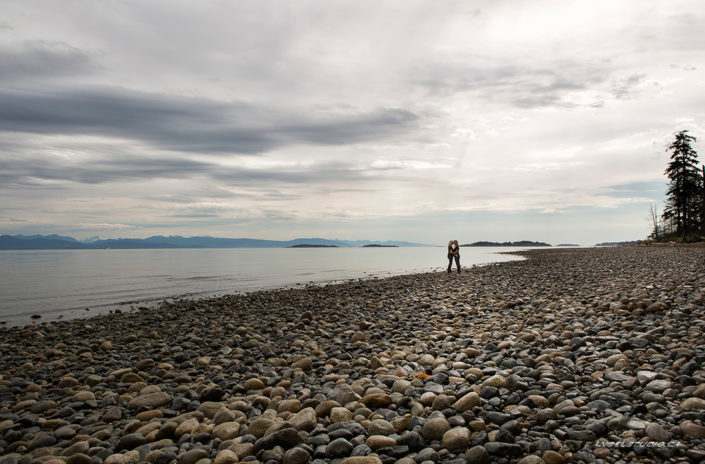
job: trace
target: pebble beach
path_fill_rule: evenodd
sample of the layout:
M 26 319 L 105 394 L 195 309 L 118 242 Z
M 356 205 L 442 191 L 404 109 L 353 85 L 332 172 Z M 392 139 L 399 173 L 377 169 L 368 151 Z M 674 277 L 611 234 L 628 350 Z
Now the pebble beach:
M 524 260 L 463 269 L 463 273 L 432 272 L 293 289 L 266 291 L 208 299 L 170 301 L 153 308 L 73 320 L 0 329 L 0 464 L 120 464 L 146 462 L 158 464 L 224 464 L 240 462 L 275 464 L 327 464 L 517 463 L 524 464 L 705 462 L 705 247 L 633 247 L 521 251 Z

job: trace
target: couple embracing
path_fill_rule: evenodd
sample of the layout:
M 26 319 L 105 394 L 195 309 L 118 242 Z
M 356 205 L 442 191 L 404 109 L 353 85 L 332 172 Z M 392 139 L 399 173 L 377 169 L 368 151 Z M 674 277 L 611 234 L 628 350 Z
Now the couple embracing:
M 448 255 L 447 253 L 448 261 L 448 265 L 447 272 L 451 273 L 452 264 L 454 259 L 457 267 L 457 272 L 460 273 L 461 271 L 459 260 L 459 246 L 457 240 L 451 240 L 448 244 Z

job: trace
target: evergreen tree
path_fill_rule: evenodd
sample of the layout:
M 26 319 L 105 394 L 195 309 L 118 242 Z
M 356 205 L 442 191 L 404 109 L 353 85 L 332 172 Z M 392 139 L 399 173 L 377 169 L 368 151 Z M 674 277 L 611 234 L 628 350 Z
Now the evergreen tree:
M 666 150 L 672 152 L 668 166 L 665 172 L 670 181 L 667 193 L 667 203 L 663 213 L 663 219 L 666 224 L 671 224 L 674 231 L 685 239 L 687 235 L 700 229 L 702 225 L 702 209 L 701 200 L 703 179 L 697 166 L 697 154 L 690 144 L 696 141 L 695 137 L 687 134 L 687 129 L 676 133 L 674 142 Z

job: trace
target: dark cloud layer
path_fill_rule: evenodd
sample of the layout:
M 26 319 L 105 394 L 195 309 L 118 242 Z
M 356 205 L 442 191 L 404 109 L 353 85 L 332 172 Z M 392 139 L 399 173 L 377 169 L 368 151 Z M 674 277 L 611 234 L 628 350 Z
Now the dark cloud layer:
M 63 43 L 39 41 L 31 41 L 11 46 L 0 46 L 0 82 L 11 83 L 24 81 L 28 79 L 55 79 L 61 76 L 86 74 L 99 67 L 87 53 Z
M 360 181 L 365 177 L 366 173 L 346 162 L 328 162 L 298 167 L 279 168 L 275 170 L 237 167 L 225 167 L 221 165 L 204 161 L 190 160 L 185 156 L 164 158 L 164 157 L 129 156 L 111 157 L 106 156 L 80 160 L 73 160 L 57 157 L 25 156 L 6 156 L 2 161 L 3 169 L 0 173 L 0 183 L 7 185 L 36 185 L 37 181 L 59 181 L 86 184 L 97 184 L 113 182 L 146 181 L 157 179 L 182 179 L 200 176 L 216 181 L 220 185 L 278 185 L 282 183 L 293 184 L 311 184 L 327 178 L 339 181 Z
M 210 165 L 185 159 L 133 158 L 108 158 L 85 161 L 69 161 L 65 159 L 27 156 L 21 157 L 7 157 L 2 161 L 4 170 L 0 174 L 0 181 L 6 184 L 31 184 L 38 180 L 47 181 L 66 181 L 90 184 L 95 184 L 114 181 L 162 178 L 184 178 L 200 173 L 204 173 L 211 169 Z
M 364 112 L 351 112 L 339 114 L 255 106 L 239 102 L 226 103 L 200 98 L 150 94 L 122 89 L 100 88 L 86 91 L 21 91 L 4 89 L 0 90 L 0 131 L 45 134 L 62 134 L 108 136 L 142 141 L 161 149 L 211 154 L 226 153 L 255 154 L 294 144 L 342 145 L 384 139 L 404 133 L 412 128 L 418 117 L 405 109 L 381 108 Z

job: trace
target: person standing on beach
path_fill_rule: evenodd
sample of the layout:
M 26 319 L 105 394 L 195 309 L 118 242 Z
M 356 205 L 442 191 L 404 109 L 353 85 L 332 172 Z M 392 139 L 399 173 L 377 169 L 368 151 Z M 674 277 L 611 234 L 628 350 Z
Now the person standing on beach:
M 454 258 L 456 264 L 458 273 L 462 272 L 461 271 L 459 260 L 459 246 L 457 240 L 451 240 L 448 244 L 448 265 L 447 272 L 451 273 L 453 261 Z

